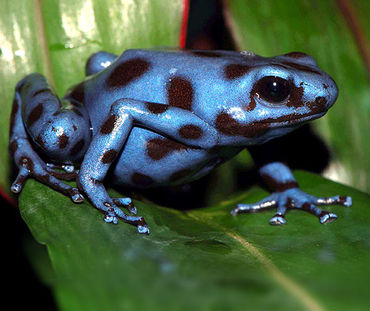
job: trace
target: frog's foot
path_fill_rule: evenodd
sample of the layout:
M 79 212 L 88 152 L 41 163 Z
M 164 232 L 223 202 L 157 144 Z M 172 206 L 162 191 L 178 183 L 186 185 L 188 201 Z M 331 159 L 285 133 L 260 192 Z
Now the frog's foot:
M 257 212 L 266 209 L 277 208 L 277 212 L 270 220 L 270 225 L 282 225 L 286 223 L 285 215 L 288 209 L 299 209 L 310 212 L 319 218 L 320 223 L 325 224 L 336 220 L 338 216 L 333 213 L 322 210 L 316 206 L 323 205 L 342 205 L 349 208 L 352 204 L 352 200 L 351 197 L 344 196 L 322 197 L 317 197 L 307 194 L 298 188 L 292 188 L 281 192 L 276 192 L 254 204 L 238 204 L 231 212 L 232 215 L 243 213 Z
M 22 144 L 24 148 L 18 148 L 15 153 L 14 156 L 16 164 L 19 168 L 19 172 L 15 180 L 12 184 L 11 189 L 12 192 L 17 194 L 21 192 L 24 186 L 27 179 L 28 178 L 32 177 L 41 182 L 71 197 L 72 201 L 76 203 L 83 202 L 84 198 L 78 189 L 71 186 L 61 181 L 58 176 L 58 172 L 52 173 L 48 170 L 46 165 L 43 161 L 30 147 L 28 142 L 19 140 L 18 144 L 21 146 Z M 59 173 L 60 174 L 70 174 L 68 173 Z
M 132 216 L 128 215 L 121 210 L 116 205 L 124 207 L 130 211 L 131 213 L 136 214 L 136 208 L 133 204 L 130 198 L 111 199 L 115 204 L 111 204 L 107 202 L 104 203 L 104 208 L 101 209 L 105 212 L 104 222 L 118 224 L 118 218 L 121 218 L 125 222 L 133 225 L 137 227 L 137 231 L 142 234 L 149 234 L 150 231 L 143 217 L 137 216 Z
M 128 198 L 113 198 L 113 203 L 120 207 L 126 208 L 131 214 L 135 215 L 137 214 L 137 210 L 132 200 L 133 199 L 126 197 Z

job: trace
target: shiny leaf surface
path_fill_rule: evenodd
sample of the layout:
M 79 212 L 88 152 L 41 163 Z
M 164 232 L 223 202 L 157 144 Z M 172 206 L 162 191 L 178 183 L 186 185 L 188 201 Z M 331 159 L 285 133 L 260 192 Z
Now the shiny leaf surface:
M 183 212 L 159 207 L 149 202 L 136 201 L 139 213 L 145 217 L 151 228 L 151 236 L 137 235 L 135 228 L 121 222 L 117 225 L 104 223 L 102 214 L 87 203 L 76 205 L 67 198 L 30 180 L 21 198 L 21 213 L 35 238 L 41 243 L 46 244 L 55 276 L 48 279 L 55 291 L 62 310 L 109 310 L 142 308 L 152 310 L 238 310 L 242 308 L 254 310 L 366 310 L 368 304 L 366 284 L 370 281 L 370 269 L 368 263 L 370 259 L 370 213 L 368 207 L 370 196 L 309 173 L 298 172 L 296 175 L 303 189 L 316 195 L 326 196 L 338 193 L 352 195 L 354 202 L 353 208 L 335 207 L 327 208 L 340 216 L 336 222 L 322 226 L 315 217 L 302 211 L 291 211 L 287 216 L 287 225 L 280 227 L 269 226 L 268 221 L 274 211 L 231 217 L 229 212 L 235 204 L 253 202 L 268 194 L 257 187 L 244 194 L 231 196 L 226 201 L 205 209 Z

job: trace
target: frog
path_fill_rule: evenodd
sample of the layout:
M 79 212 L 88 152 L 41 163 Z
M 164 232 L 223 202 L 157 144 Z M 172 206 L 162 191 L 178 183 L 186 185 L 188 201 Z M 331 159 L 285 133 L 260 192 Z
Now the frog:
M 149 227 L 143 217 L 137 215 L 137 210 L 131 197 L 113 198 L 108 194 L 105 183 L 108 173 L 113 184 L 140 189 L 179 185 L 191 182 L 202 177 L 249 146 L 258 145 L 291 132 L 301 125 L 323 116 L 338 98 L 338 88 L 333 79 L 319 67 L 314 58 L 302 52 L 292 52 L 267 58 L 245 51 L 157 49 L 128 49 L 120 56 L 104 51 L 97 52 L 89 57 L 85 68 L 86 78 L 68 90 L 63 98 L 59 98 L 46 78 L 40 73 L 29 74 L 16 85 L 10 123 L 9 150 L 19 171 L 10 189 L 14 193 L 21 193 L 27 178 L 33 178 L 70 197 L 73 202 L 80 203 L 86 198 L 92 205 L 103 213 L 105 222 L 117 224 L 119 219 L 136 227 L 139 233 L 150 234 Z M 287 211 L 293 209 L 307 211 L 318 217 L 320 223 L 325 224 L 336 220 L 337 215 L 318 207 L 324 205 L 352 206 L 352 198 L 344 195 L 317 197 L 301 190 L 292 172 L 285 163 L 272 161 L 259 168 L 259 174 L 272 190 L 272 194 L 254 204 L 237 204 L 230 213 L 235 215 L 275 208 L 276 212 L 269 222 L 273 225 L 285 225 Z M 66 182 L 72 180 L 77 182 L 74 187 Z

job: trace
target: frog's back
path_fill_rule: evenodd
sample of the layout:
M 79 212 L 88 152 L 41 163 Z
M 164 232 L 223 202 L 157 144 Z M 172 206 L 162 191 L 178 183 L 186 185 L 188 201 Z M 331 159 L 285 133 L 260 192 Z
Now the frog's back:
M 229 51 L 192 51 L 170 50 L 127 50 L 107 68 L 85 82 L 88 90 L 85 103 L 91 115 L 91 121 L 94 128 L 98 128 L 103 121 L 99 116 L 104 115 L 103 111 L 107 112 L 113 102 L 121 98 L 126 98 L 174 106 L 193 111 L 198 103 L 205 102 L 204 97 L 211 98 L 212 91 L 219 93 L 225 86 L 224 79 L 226 74 L 225 69 L 230 64 L 242 63 L 243 57 L 239 52 Z

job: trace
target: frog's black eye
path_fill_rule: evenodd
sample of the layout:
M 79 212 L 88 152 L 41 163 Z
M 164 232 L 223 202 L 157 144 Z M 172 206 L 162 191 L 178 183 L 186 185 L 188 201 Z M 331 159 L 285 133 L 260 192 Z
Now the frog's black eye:
M 291 89 L 291 85 L 289 81 L 279 77 L 273 76 L 266 76 L 258 81 L 255 85 L 254 89 L 257 94 L 265 100 L 271 103 L 275 103 L 277 104 L 282 102 L 289 96 Z

